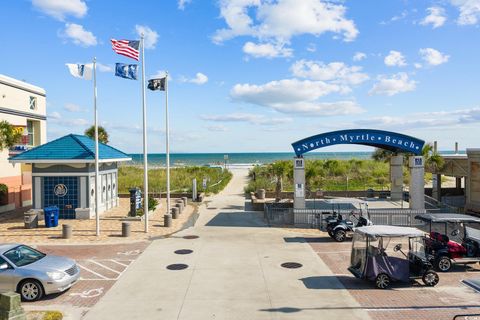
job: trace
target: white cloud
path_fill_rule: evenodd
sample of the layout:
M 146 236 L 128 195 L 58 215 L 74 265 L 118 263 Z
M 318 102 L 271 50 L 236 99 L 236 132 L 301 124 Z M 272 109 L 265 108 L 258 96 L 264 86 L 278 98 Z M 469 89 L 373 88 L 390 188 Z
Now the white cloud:
M 69 15 L 73 16 L 77 18 L 81 18 L 85 16 L 88 10 L 88 8 L 85 2 L 81 0 L 32 0 L 32 5 L 42 12 L 59 20 L 64 21 L 65 17 Z
M 367 55 L 365 53 L 361 52 L 356 52 L 353 57 L 353 61 L 360 61 L 366 59 Z
M 415 63 L 414 66 L 416 69 L 421 69 L 423 67 L 422 64 L 418 63 Z
M 97 62 L 96 65 L 98 71 L 103 72 L 113 72 L 113 66 L 107 65 Z
M 306 50 L 309 52 L 316 52 L 317 49 L 315 44 L 314 43 L 310 43 L 307 47 Z
M 318 102 L 319 98 L 332 93 L 341 93 L 343 90 L 342 86 L 335 84 L 322 81 L 316 81 L 292 79 L 283 79 L 285 80 L 273 81 L 262 85 L 238 84 L 233 87 L 230 93 L 231 98 L 236 101 L 240 101 L 270 108 L 277 111 L 285 113 L 295 113 L 301 115 L 323 116 L 353 114 L 363 112 L 362 108 L 352 101 L 326 102 Z
M 215 132 L 224 132 L 228 131 L 228 128 L 226 126 L 219 124 L 221 125 L 212 125 L 206 126 L 207 130 Z
M 268 43 L 282 47 L 289 44 L 292 37 L 304 34 L 319 36 L 327 32 L 342 35 L 345 41 L 353 41 L 359 33 L 353 21 L 345 18 L 346 7 L 340 4 L 322 0 L 280 0 L 276 1 L 262 0 L 220 0 L 220 14 L 227 24 L 227 28 L 217 30 L 212 39 L 217 44 L 239 36 L 250 36 L 260 40 L 261 44 Z
M 85 47 L 93 46 L 97 45 L 97 40 L 93 33 L 89 31 L 85 30 L 83 26 L 78 24 L 72 23 L 66 23 L 63 36 L 71 40 L 74 44 Z
M 64 109 L 70 112 L 84 112 L 85 110 L 76 104 L 72 103 L 67 103 L 64 107 Z
M 480 0 L 451 0 L 452 5 L 458 8 L 460 12 L 459 19 L 458 17 L 457 23 L 461 25 L 474 25 L 478 23 L 480 19 Z
M 392 96 L 401 93 L 415 90 L 417 81 L 410 80 L 407 74 L 403 72 L 395 74 L 390 77 L 386 76 L 378 76 L 378 82 L 374 84 L 373 88 L 369 92 L 370 95 L 383 95 Z
M 182 77 L 180 78 L 180 82 L 186 82 L 202 85 L 208 82 L 208 77 L 204 74 L 200 72 L 198 72 L 194 78 L 188 78 Z
M 136 25 L 135 28 L 136 32 L 140 38 L 143 33 L 144 37 L 144 45 L 146 49 L 154 49 L 159 37 L 158 33 L 150 28 L 151 27 L 140 25 Z
M 184 10 L 186 5 L 192 2 L 190 1 L 192 0 L 178 0 L 178 9 L 183 10 Z
M 307 78 L 312 80 L 329 81 L 333 83 L 340 84 L 347 86 L 360 84 L 369 79 L 368 75 L 361 72 L 362 67 L 354 66 L 349 67 L 342 62 L 334 62 L 327 64 L 317 61 L 299 60 L 292 65 L 291 70 L 294 76 L 303 78 Z M 349 88 L 345 88 L 349 92 Z
M 247 113 L 230 113 L 232 114 L 218 115 L 202 115 L 201 119 L 208 121 L 221 122 L 244 122 L 257 125 L 278 125 L 288 123 L 292 121 L 292 119 L 283 117 L 283 118 L 268 117 L 263 115 Z
M 435 66 L 448 62 L 448 61 L 450 57 L 449 55 L 446 55 L 435 49 L 431 48 L 423 48 L 419 50 L 419 52 L 423 60 L 428 64 L 432 66 Z
M 82 118 L 66 119 L 62 117 L 58 117 L 60 118 L 54 118 L 50 119 L 50 122 L 61 127 L 69 127 L 67 128 L 76 127 L 84 127 L 91 124 L 91 122 L 87 120 Z
M 401 52 L 393 50 L 391 50 L 388 55 L 384 58 L 384 61 L 385 65 L 390 66 L 399 66 L 399 67 L 407 65 L 405 59 L 405 58 Z
M 434 127 L 436 128 L 441 127 L 463 125 L 471 123 L 480 123 L 480 107 L 475 107 L 475 108 L 446 111 L 419 113 L 410 114 L 402 117 L 400 116 L 387 116 L 377 117 L 356 121 L 355 124 L 361 126 L 374 126 L 388 128 L 403 128 Z
M 60 113 L 55 111 L 56 112 L 53 112 L 48 115 L 48 119 L 57 119 L 57 120 L 61 118 L 61 114 Z
M 249 41 L 244 44 L 243 48 L 243 52 L 256 58 L 269 58 L 284 57 L 288 57 L 292 56 L 293 49 L 289 48 L 285 48 L 285 46 L 280 44 L 266 43 L 255 44 L 255 43 Z
M 429 14 L 419 23 L 422 25 L 432 25 L 432 28 L 437 28 L 443 26 L 445 22 L 447 19 L 444 8 L 440 7 L 428 7 L 427 10 Z
M 160 78 L 164 78 L 166 76 L 167 72 L 164 70 L 159 70 L 149 78 L 157 79 Z M 170 73 L 168 75 L 168 81 L 172 81 L 173 79 Z

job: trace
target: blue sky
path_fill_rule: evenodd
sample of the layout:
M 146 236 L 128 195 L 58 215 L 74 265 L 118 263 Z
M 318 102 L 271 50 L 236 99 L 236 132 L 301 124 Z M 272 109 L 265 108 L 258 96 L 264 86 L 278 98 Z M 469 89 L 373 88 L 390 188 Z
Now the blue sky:
M 64 63 L 88 63 L 96 56 L 99 63 L 98 82 L 99 120 L 110 134 L 111 144 L 128 152 L 142 152 L 141 82 L 115 77 L 112 70 L 115 62 L 136 63 L 131 59 L 115 54 L 111 49 L 110 38 L 136 40 L 142 30 L 146 36 L 145 62 L 147 79 L 168 71 L 172 78 L 169 84 L 169 101 L 171 125 L 171 151 L 176 152 L 234 152 L 291 151 L 291 142 L 322 132 L 351 128 L 367 128 L 397 131 L 429 141 L 437 140 L 441 149 L 450 151 L 457 140 L 462 148 L 479 147 L 480 121 L 479 59 L 480 55 L 480 0 L 364 0 L 360 1 L 292 0 L 220 0 L 216 1 L 184 0 L 115 1 L 97 0 L 24 0 L 8 2 L 0 14 L 4 48 L 0 53 L 1 73 L 41 86 L 47 90 L 48 140 L 71 132 L 80 133 L 93 122 L 92 82 L 71 77 Z M 149 152 L 164 152 L 164 92 L 147 92 Z M 345 145 L 326 148 L 322 151 L 370 150 L 362 147 Z

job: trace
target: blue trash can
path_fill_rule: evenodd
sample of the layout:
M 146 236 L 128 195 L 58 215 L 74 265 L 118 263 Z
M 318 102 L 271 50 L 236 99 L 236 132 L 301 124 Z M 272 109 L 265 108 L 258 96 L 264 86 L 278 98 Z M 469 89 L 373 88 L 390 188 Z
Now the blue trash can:
M 44 209 L 45 227 L 49 228 L 52 227 L 57 227 L 58 225 L 59 212 L 59 208 L 56 206 L 45 207 Z

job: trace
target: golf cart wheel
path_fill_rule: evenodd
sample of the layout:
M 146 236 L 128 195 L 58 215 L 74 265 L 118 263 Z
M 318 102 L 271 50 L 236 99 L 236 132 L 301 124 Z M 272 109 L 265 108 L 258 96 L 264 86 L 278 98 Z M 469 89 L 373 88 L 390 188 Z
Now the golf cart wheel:
M 452 267 L 452 263 L 449 257 L 447 256 L 442 256 L 437 259 L 436 264 L 437 269 L 442 272 L 448 272 Z
M 329 230 L 328 233 L 329 236 L 333 238 L 334 236 L 334 234 L 332 230 Z
M 334 240 L 338 242 L 342 242 L 345 241 L 346 235 L 346 231 L 342 229 L 341 229 L 334 231 Z
M 380 289 L 386 289 L 390 284 L 390 278 L 387 274 L 383 273 L 381 273 L 377 275 L 375 282 L 376 287 Z
M 28 279 L 21 282 L 18 287 L 18 292 L 20 295 L 22 300 L 25 301 L 31 302 L 36 301 L 42 298 L 44 294 L 43 288 L 41 284 L 36 280 L 30 279 Z
M 422 278 L 422 280 L 426 286 L 430 286 L 432 287 L 438 284 L 439 280 L 439 276 L 438 275 L 435 271 L 431 270 L 429 270 L 425 272 Z

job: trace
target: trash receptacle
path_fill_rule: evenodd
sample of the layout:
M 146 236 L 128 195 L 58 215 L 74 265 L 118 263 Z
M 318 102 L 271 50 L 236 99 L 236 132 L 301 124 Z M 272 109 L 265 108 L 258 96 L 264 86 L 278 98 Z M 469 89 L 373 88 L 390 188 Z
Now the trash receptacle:
M 24 219 L 25 227 L 26 229 L 37 228 L 38 226 L 38 219 L 37 212 L 36 212 L 32 210 L 28 210 L 28 211 L 24 213 Z
M 372 188 L 366 190 L 366 197 L 369 198 L 374 198 L 374 189 L 370 189 Z
M 45 227 L 49 228 L 52 227 L 57 227 L 58 225 L 59 212 L 59 208 L 56 206 L 45 207 L 44 209 Z

